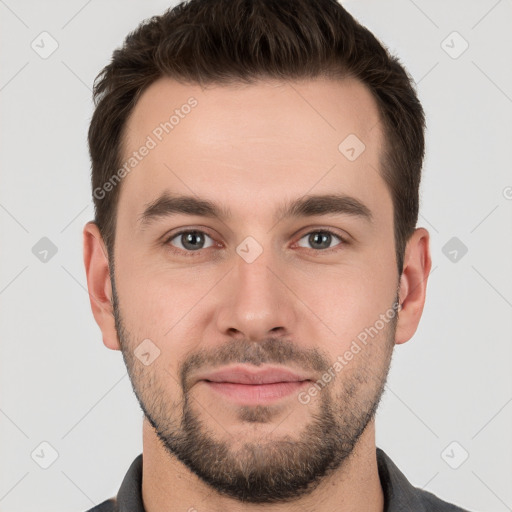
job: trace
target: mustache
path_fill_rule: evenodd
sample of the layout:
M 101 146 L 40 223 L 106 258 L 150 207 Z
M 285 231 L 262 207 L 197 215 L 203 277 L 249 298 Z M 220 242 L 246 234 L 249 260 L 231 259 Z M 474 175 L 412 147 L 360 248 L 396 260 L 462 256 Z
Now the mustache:
M 324 372 L 329 366 L 327 353 L 322 353 L 318 348 L 310 348 L 306 349 L 300 348 L 297 344 L 279 337 L 269 337 L 261 341 L 242 340 L 232 339 L 218 347 L 207 349 L 202 348 L 199 352 L 189 355 L 182 364 L 179 372 L 182 388 L 186 393 L 190 386 L 190 380 L 188 376 L 193 372 L 205 366 L 214 368 L 228 365 L 234 363 L 260 365 L 269 363 L 278 364 L 292 363 L 307 371 Z

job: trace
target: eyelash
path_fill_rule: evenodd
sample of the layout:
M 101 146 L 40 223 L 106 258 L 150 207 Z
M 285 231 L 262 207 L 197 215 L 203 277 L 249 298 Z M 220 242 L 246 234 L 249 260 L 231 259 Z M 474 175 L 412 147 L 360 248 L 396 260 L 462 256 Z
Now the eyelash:
M 173 234 L 165 239 L 164 244 L 167 247 L 174 253 L 186 256 L 187 257 L 194 257 L 199 253 L 209 248 L 193 251 L 177 248 L 170 245 L 170 242 L 179 236 L 186 233 L 200 233 L 207 236 L 213 240 L 213 238 L 204 231 L 199 229 L 186 229 Z M 341 243 L 334 247 L 320 250 L 310 249 L 312 251 L 316 253 L 331 253 L 341 249 L 340 245 L 348 245 L 348 240 L 332 230 L 325 228 L 317 229 L 307 232 L 299 238 L 300 242 L 304 237 L 314 233 L 327 233 L 339 239 Z

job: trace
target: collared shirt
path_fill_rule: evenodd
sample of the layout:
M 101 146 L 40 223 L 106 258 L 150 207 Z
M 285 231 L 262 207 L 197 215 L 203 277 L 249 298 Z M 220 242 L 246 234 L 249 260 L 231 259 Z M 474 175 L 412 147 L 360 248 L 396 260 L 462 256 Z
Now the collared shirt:
M 384 496 L 384 512 L 470 512 L 467 510 L 446 502 L 440 499 L 431 493 L 412 486 L 403 474 L 382 449 L 376 447 L 377 455 L 378 471 Z M 135 458 L 126 474 L 116 497 L 108 499 L 86 512 L 145 512 L 142 499 L 142 453 Z

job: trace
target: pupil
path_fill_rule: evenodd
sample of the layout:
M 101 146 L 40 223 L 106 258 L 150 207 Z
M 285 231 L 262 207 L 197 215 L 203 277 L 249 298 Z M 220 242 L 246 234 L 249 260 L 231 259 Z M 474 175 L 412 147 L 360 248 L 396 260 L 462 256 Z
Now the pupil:
M 188 248 L 197 249 L 197 241 L 199 241 L 195 239 L 200 239 L 201 235 L 200 233 L 196 232 L 192 232 L 185 234 L 185 241 L 184 245 L 186 248 L 188 243 L 191 246 Z
M 330 244 L 330 239 L 331 235 L 328 233 L 326 233 L 319 232 L 312 235 L 311 236 L 310 242 L 314 245 L 318 243 L 322 246 L 322 242 L 324 242 L 322 248 L 328 248 Z

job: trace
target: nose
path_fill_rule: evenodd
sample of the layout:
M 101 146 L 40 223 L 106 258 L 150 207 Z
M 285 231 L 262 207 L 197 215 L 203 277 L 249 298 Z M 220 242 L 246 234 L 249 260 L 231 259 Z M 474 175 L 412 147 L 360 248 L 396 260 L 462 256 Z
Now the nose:
M 300 303 L 293 294 L 290 273 L 286 272 L 284 262 L 279 262 L 277 257 L 272 257 L 266 250 L 250 263 L 237 255 L 235 259 L 234 267 L 228 275 L 223 285 L 222 297 L 218 297 L 219 301 L 216 315 L 218 331 L 225 336 L 240 337 L 253 341 L 261 341 L 270 335 L 289 336 L 296 328 L 300 311 L 298 311 Z

